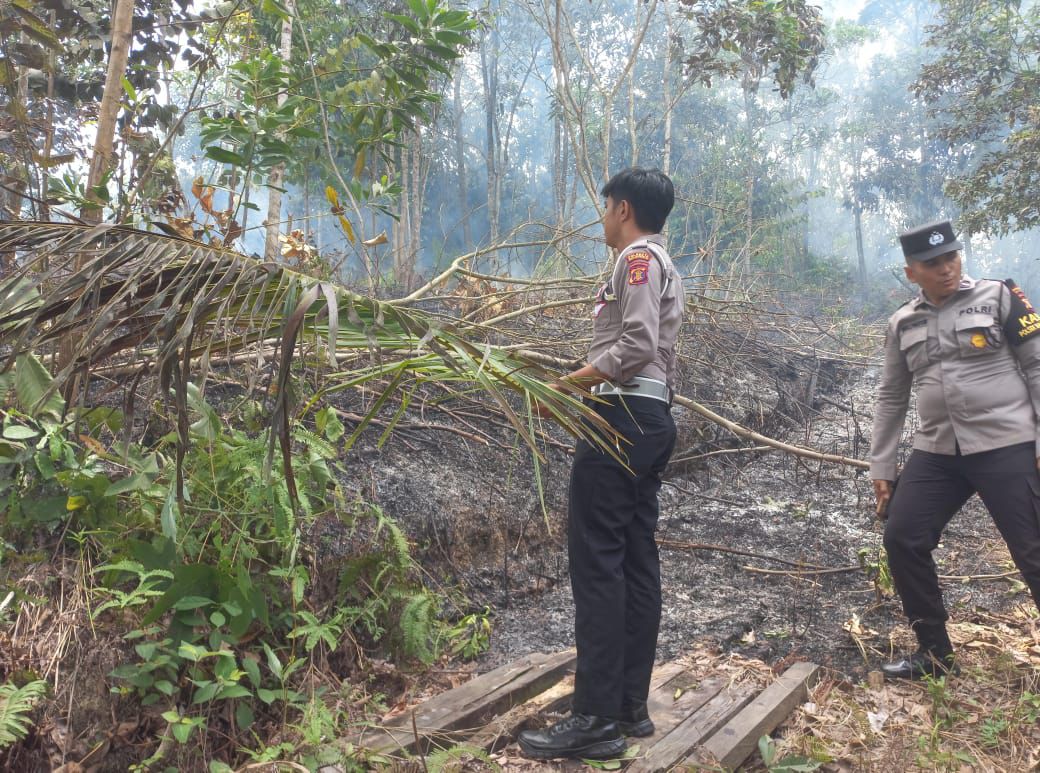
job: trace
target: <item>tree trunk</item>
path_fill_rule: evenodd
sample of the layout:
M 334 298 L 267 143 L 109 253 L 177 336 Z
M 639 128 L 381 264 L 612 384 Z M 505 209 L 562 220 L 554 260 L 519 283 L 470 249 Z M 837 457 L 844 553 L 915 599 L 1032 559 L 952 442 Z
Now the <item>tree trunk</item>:
M 417 265 L 421 252 L 421 231 L 423 214 L 425 207 L 425 193 L 428 173 L 430 168 L 429 159 L 432 154 L 425 152 L 421 135 L 417 132 L 415 145 L 412 149 L 413 172 L 412 183 L 412 206 L 413 210 L 411 220 L 412 227 L 408 260 L 404 273 L 405 286 L 410 291 L 415 285 L 415 280 L 417 272 Z
M 274 262 L 280 255 L 279 235 L 281 230 L 281 218 L 282 188 L 284 180 L 285 164 L 280 162 L 271 170 L 268 180 L 268 209 L 266 221 L 266 237 L 264 255 L 265 261 Z M 293 15 L 295 14 L 294 0 L 287 0 L 285 6 L 288 13 L 282 24 L 281 35 L 280 55 L 286 66 L 290 63 L 292 48 Z M 277 103 L 280 108 L 287 99 L 286 91 L 280 91 L 277 97 Z
M 499 236 L 499 175 L 503 172 L 498 167 L 499 150 L 498 145 L 499 136 L 497 115 L 498 111 L 498 30 L 492 30 L 490 34 L 490 52 L 488 44 L 481 47 L 482 80 L 485 99 L 486 158 L 487 180 L 487 199 L 489 234 L 492 243 L 497 243 Z
M 636 83 L 635 74 L 636 66 L 633 64 L 629 71 L 628 84 L 628 114 L 627 118 L 630 146 L 630 166 L 636 166 L 639 158 L 639 146 L 636 128 L 635 111 L 635 89 Z M 643 0 L 635 0 L 635 12 L 636 25 L 638 29 Z
M 754 140 L 753 96 L 749 87 L 745 86 L 743 90 L 745 106 L 746 154 L 746 210 L 745 219 L 746 239 L 743 260 L 743 269 L 746 276 L 750 276 L 751 268 L 752 246 L 754 223 L 754 158 L 755 154 L 753 150 Z
M 455 132 L 455 155 L 459 205 L 458 217 L 463 230 L 464 252 L 472 248 L 472 237 L 469 213 L 468 194 L 468 179 L 465 162 L 464 109 L 461 94 L 462 68 L 461 64 L 456 67 L 453 84 L 453 97 Z
M 664 123 L 662 170 L 666 175 L 670 175 L 672 144 L 672 119 L 673 115 L 671 69 L 672 5 L 666 2 L 664 6 L 665 26 L 665 36 L 663 68 L 663 87 Z
M 87 181 L 87 197 L 91 204 L 85 205 L 80 212 L 81 218 L 90 223 L 100 223 L 104 205 L 94 192 L 112 166 L 115 129 L 123 92 L 122 80 L 125 76 L 132 35 L 134 0 L 115 0 L 115 7 L 112 19 L 111 38 L 111 47 L 105 84 L 99 108 L 99 116 L 95 144 Z
M 864 152 L 862 146 L 857 148 L 853 156 L 853 173 L 852 206 L 854 217 L 854 227 L 856 242 L 859 280 L 862 293 L 866 295 L 867 273 L 863 243 L 862 222 L 863 207 L 860 196 L 862 160 Z
M 50 206 L 48 202 L 48 191 L 50 183 L 50 165 L 49 161 L 53 148 L 53 142 L 55 133 L 54 118 L 54 90 L 56 57 L 53 49 L 49 54 L 49 68 L 47 86 L 47 97 L 48 103 L 43 158 L 48 159 L 48 163 L 44 164 L 42 170 L 39 197 L 41 201 L 39 215 L 41 221 L 51 221 Z M 56 12 L 52 9 L 49 15 L 51 27 L 56 28 Z
M 857 204 L 854 205 L 854 221 L 857 253 L 860 284 L 865 293 L 867 282 L 867 270 L 863 243 L 862 220 L 862 207 Z

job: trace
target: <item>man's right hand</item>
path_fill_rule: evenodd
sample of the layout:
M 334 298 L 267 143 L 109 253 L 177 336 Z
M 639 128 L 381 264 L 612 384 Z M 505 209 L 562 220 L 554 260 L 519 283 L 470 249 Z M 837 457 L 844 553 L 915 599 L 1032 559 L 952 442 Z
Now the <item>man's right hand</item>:
M 886 520 L 888 515 L 887 509 L 892 493 L 892 482 L 887 480 L 873 480 L 874 491 L 876 502 L 876 507 L 875 512 L 879 519 Z
M 540 418 L 549 419 L 554 416 L 546 404 L 540 401 L 535 400 L 533 407 L 533 413 Z M 549 384 L 550 389 L 562 393 L 563 390 L 555 384 Z

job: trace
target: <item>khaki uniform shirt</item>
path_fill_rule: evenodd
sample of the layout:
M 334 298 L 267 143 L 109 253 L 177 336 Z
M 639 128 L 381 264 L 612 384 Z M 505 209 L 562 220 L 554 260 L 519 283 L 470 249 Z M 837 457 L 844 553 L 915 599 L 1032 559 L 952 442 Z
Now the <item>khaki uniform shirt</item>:
M 1040 456 L 1038 420 L 1040 413 L 1040 317 L 1015 283 L 963 278 L 956 293 L 937 309 L 922 294 L 899 309 L 889 320 L 882 377 L 874 418 L 870 462 L 871 479 L 895 480 L 897 451 L 912 385 L 920 421 L 913 448 L 940 454 L 971 454 L 1029 441 L 1035 442 Z
M 587 362 L 608 376 L 612 383 L 621 385 L 636 376 L 658 379 L 674 390 L 676 371 L 676 343 L 684 309 L 684 291 L 681 279 L 673 265 L 660 235 L 653 235 L 635 241 L 623 250 L 618 257 L 609 280 L 598 293 L 593 313 L 595 326 Z

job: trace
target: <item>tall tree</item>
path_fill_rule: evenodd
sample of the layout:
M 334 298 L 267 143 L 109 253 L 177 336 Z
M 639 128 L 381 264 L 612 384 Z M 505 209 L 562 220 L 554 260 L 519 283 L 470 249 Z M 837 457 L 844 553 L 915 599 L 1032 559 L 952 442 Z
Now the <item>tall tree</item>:
M 696 25 L 697 33 L 685 62 L 692 75 L 708 85 L 716 74 L 734 79 L 740 85 L 744 110 L 745 176 L 745 246 L 743 252 L 743 271 L 750 272 L 755 230 L 756 163 L 758 136 L 762 118 L 756 95 L 763 81 L 768 79 L 774 82 L 782 99 L 789 98 L 798 80 L 810 83 L 824 47 L 823 24 L 819 9 L 802 0 L 782 0 L 778 2 L 746 2 L 742 0 L 727 0 L 718 4 L 702 4 L 693 0 L 683 0 L 684 5 L 693 7 L 689 14 Z
M 492 242 L 497 242 L 499 235 L 499 220 L 501 177 L 503 171 L 500 165 L 500 146 L 501 130 L 499 124 L 499 51 L 500 47 L 498 28 L 494 26 L 487 30 L 480 48 L 480 58 L 482 83 L 485 106 L 485 154 L 487 197 L 487 214 L 489 225 L 489 234 Z
M 946 191 L 964 209 L 959 221 L 970 232 L 1006 233 L 1040 225 L 1040 18 L 1040 5 L 999 0 L 942 0 L 936 25 L 929 27 L 927 45 L 938 52 L 938 57 L 923 67 L 913 88 L 926 102 L 941 138 L 975 160 L 948 181 Z
M 464 127 L 465 119 L 465 113 L 462 96 L 463 67 L 460 65 L 456 67 L 453 79 L 453 139 L 456 180 L 458 199 L 458 218 L 462 225 L 464 245 L 472 245 L 472 233 L 468 192 L 469 184 L 466 161 L 466 144 Z
M 280 252 L 279 235 L 281 231 L 282 209 L 282 187 L 287 163 L 283 161 L 276 164 L 271 170 L 268 180 L 268 209 L 266 221 L 266 235 L 264 255 L 266 260 L 273 261 L 277 259 Z M 295 0 L 286 0 L 284 17 L 282 21 L 280 36 L 280 56 L 286 62 L 291 61 L 292 49 L 293 19 L 295 12 Z M 276 100 L 277 108 L 282 109 L 286 103 L 287 93 L 280 89 Z
M 80 217 L 89 222 L 100 222 L 103 208 L 102 201 L 96 191 L 112 168 L 115 129 L 124 91 L 123 83 L 126 73 L 133 30 L 134 0 L 116 0 L 111 29 L 111 45 L 104 89 L 99 107 L 99 114 L 94 147 L 89 169 L 86 187 L 88 201 L 81 210 Z

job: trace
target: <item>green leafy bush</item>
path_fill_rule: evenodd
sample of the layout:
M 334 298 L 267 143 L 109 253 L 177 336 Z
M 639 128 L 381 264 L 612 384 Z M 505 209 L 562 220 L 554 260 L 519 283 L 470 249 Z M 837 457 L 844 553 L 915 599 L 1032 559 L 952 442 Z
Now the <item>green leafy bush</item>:
M 298 500 L 291 499 L 282 465 L 273 458 L 268 434 L 239 428 L 255 426 L 245 414 L 258 408 L 246 401 L 225 420 L 193 385 L 188 387 L 189 439 L 178 476 L 172 461 L 176 434 L 163 436 L 154 448 L 124 447 L 118 456 L 88 435 L 75 436 L 69 422 L 60 422 L 61 403 L 35 415 L 12 407 L 4 411 L 0 462 L 11 540 L 29 540 L 32 524 L 89 552 L 95 586 L 90 589 L 94 624 L 122 630 L 129 657 L 112 671 L 113 691 L 136 700 L 166 721 L 166 733 L 189 759 L 198 747 L 185 745 L 215 722 L 245 750 L 250 746 L 252 728 L 261 717 L 284 723 L 295 718 L 315 736 L 314 723 L 325 714 L 323 691 L 306 676 L 325 667 L 336 652 L 370 651 L 386 657 L 433 662 L 446 644 L 466 636 L 468 655 L 487 645 L 472 621 L 453 631 L 441 615 L 442 599 L 426 587 L 401 528 L 377 507 L 349 500 L 337 484 L 334 465 L 345 430 L 332 410 L 318 411 L 312 429 L 299 426 L 291 433 Z M 319 564 L 304 536 L 316 518 L 335 519 L 351 550 L 334 561 L 322 556 L 321 571 L 337 583 L 316 582 L 310 571 Z M 281 745 L 243 754 L 260 760 L 293 753 Z M 41 377 L 22 407 L 46 392 L 47 380 Z M 169 743 L 159 745 L 149 765 L 171 753 Z

